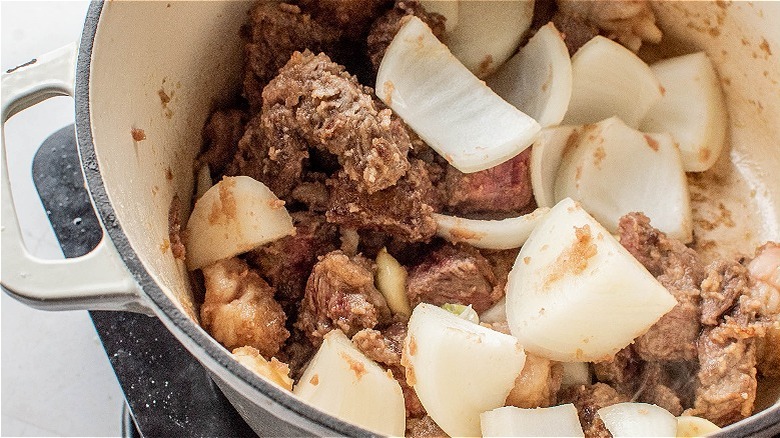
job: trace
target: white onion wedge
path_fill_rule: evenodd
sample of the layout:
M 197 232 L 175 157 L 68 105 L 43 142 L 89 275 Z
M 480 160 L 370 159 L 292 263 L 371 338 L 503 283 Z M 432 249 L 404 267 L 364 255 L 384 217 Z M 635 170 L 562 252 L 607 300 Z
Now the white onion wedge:
M 662 96 L 660 83 L 648 65 L 628 49 L 618 43 L 601 36 L 596 36 L 580 48 L 572 57 L 573 89 L 570 104 L 562 124 L 579 125 L 593 123 L 614 116 L 621 118 L 628 126 L 637 127 L 647 112 Z
M 692 221 L 688 186 L 679 151 L 669 134 L 644 134 L 626 125 L 619 119 L 614 117 L 579 130 L 579 141 L 572 141 L 565 153 L 556 177 L 555 188 L 556 199 L 570 197 L 582 203 L 585 209 L 612 233 L 616 233 L 619 217 L 631 212 L 642 212 L 650 218 L 653 226 L 673 237 L 685 242 L 692 241 Z
M 450 32 L 457 26 L 459 18 L 459 6 L 460 0 L 420 0 L 420 4 L 424 7 L 427 12 L 433 13 L 437 13 L 445 17 L 445 28 L 446 32 Z
M 386 371 L 359 351 L 340 330 L 334 330 L 325 335 L 323 343 L 305 370 L 293 392 L 305 401 L 325 412 L 380 434 L 391 436 L 403 436 L 405 429 L 405 406 L 401 387 L 389 371 Z
M 462 0 L 457 2 L 458 8 L 457 23 L 452 30 L 447 32 L 446 38 L 447 44 L 455 57 L 459 59 L 470 71 L 480 78 L 484 78 L 500 66 L 516 51 L 521 40 L 531 25 L 535 1 L 527 0 L 498 1 L 494 0 Z
M 454 243 L 463 242 L 475 247 L 485 249 L 511 249 L 521 247 L 534 228 L 549 210 L 549 208 L 538 208 L 532 212 L 522 216 L 500 220 L 483 220 L 462 218 L 434 213 L 433 216 L 437 223 L 437 235 Z
M 415 390 L 422 404 L 435 422 L 450 436 L 476 436 L 480 434 L 480 413 L 502 406 L 524 364 L 526 353 L 514 337 L 475 324 L 433 305 L 421 303 L 413 311 L 409 323 L 402 356 L 402 363 L 405 367 L 407 381 Z
M 539 207 L 553 207 L 556 202 L 554 190 L 556 177 L 565 149 L 570 142 L 578 138 L 573 136 L 576 132 L 577 128 L 570 126 L 560 126 L 556 127 L 543 129 L 532 147 L 529 167 L 534 197 Z
M 726 139 L 726 128 L 728 121 L 727 110 L 717 74 L 706 53 L 698 52 L 661 61 L 651 66 L 665 91 L 662 98 L 651 108 L 640 125 L 641 129 L 646 132 L 669 132 L 679 144 L 685 170 L 689 172 L 698 172 L 707 170 L 714 164 L 723 149 Z
M 708 420 L 700 417 L 684 415 L 677 417 L 677 438 L 695 438 L 704 437 L 720 431 L 722 429 Z
M 677 419 L 668 411 L 658 406 L 644 403 L 633 403 L 628 402 L 616 404 L 599 409 L 597 413 L 614 438 L 629 437 L 675 437 L 677 429 Z
M 289 366 L 281 362 L 274 357 L 269 361 L 264 358 L 256 348 L 249 346 L 244 346 L 234 349 L 232 352 L 233 357 L 240 363 L 255 373 L 284 388 L 291 391 L 293 386 L 293 381 L 289 376 Z
M 481 414 L 482 436 L 487 437 L 584 437 L 584 433 L 579 420 L 577 409 L 572 403 L 547 408 L 523 409 L 512 406 L 498 408 Z
M 540 129 L 538 123 L 502 99 L 460 63 L 419 18 L 411 16 L 398 32 L 385 53 L 377 75 L 376 95 L 391 108 L 424 140 L 460 172 L 469 173 L 490 168 L 512 158 L 532 144 Z
M 592 379 L 589 365 L 585 362 L 562 362 L 563 369 L 561 383 L 561 389 L 576 385 L 588 385 L 592 383 Z
M 284 202 L 278 199 L 263 183 L 246 176 L 226 177 L 208 190 L 195 204 L 187 225 L 188 238 L 186 242 L 187 264 L 190 270 L 198 269 L 218 261 L 253 249 L 261 245 L 294 233 L 295 229 L 290 216 L 284 207 Z
M 567 198 L 556 205 L 536 228 L 522 248 L 508 278 L 506 293 L 507 319 L 511 333 L 520 340 L 526 350 L 537 355 L 564 362 L 585 362 L 603 360 L 613 355 L 651 327 L 657 320 L 675 306 L 676 300 L 619 242 L 578 204 Z
M 502 323 L 506 322 L 506 299 L 507 298 L 503 297 L 490 308 L 486 310 L 479 315 L 479 320 L 482 322 L 491 324 L 494 323 Z
M 572 67 L 568 51 L 561 34 L 551 22 L 539 29 L 524 47 L 486 80 L 487 84 L 500 96 L 534 119 L 543 127 L 560 124 L 566 113 L 572 93 Z
M 411 314 L 411 308 L 408 297 L 406 293 L 406 282 L 408 274 L 405 268 L 384 248 L 377 254 L 376 261 L 377 269 L 375 277 L 376 287 L 385 298 L 390 309 L 393 313 L 401 316 L 407 319 Z

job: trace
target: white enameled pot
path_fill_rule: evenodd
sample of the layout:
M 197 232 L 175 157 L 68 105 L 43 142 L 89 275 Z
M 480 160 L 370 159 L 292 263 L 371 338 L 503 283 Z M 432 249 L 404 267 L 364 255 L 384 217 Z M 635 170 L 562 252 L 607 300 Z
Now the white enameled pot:
M 60 261 L 43 261 L 29 255 L 23 246 L 10 191 L 4 145 L 2 156 L 2 285 L 5 290 L 31 306 L 44 309 L 118 309 L 154 314 L 210 371 L 223 391 L 250 425 L 262 435 L 370 435 L 365 430 L 332 417 L 309 406 L 241 366 L 196 323 L 189 277 L 183 264 L 162 248 L 168 236 L 167 212 L 174 195 L 191 200 L 193 189 L 193 161 L 201 147 L 201 126 L 212 109 L 232 99 L 240 91 L 242 44 L 238 33 L 252 2 L 232 1 L 104 1 L 91 4 L 77 53 L 75 45 L 37 58 L 36 62 L 2 76 L 2 123 L 17 112 L 54 95 L 74 95 L 80 158 L 88 187 L 104 227 L 104 238 L 95 250 L 84 257 Z M 780 240 L 780 25 L 780 2 L 673 2 L 654 3 L 669 55 L 705 49 L 715 63 L 728 101 L 730 149 L 707 176 L 698 181 L 700 192 L 695 201 L 697 236 L 704 251 L 714 251 L 707 241 L 717 242 L 720 250 L 749 252 L 766 240 Z M 760 412 L 723 430 L 724 436 L 768 435 L 780 432 L 780 382 L 761 382 Z M 134 141 L 131 130 L 142 129 L 146 140 Z M 726 211 L 730 220 L 717 222 Z

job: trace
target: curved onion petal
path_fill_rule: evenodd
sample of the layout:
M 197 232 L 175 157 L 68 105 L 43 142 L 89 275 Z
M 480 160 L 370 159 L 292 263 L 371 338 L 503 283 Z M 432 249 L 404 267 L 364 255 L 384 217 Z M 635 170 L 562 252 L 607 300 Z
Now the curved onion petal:
M 380 66 L 375 87 L 377 96 L 398 114 L 430 146 L 461 172 L 470 173 L 490 168 L 512 158 L 532 144 L 540 129 L 538 123 L 502 99 L 460 63 L 419 18 L 411 17 L 400 29 L 388 48 Z
M 503 297 L 490 308 L 486 310 L 479 315 L 479 320 L 482 322 L 491 324 L 494 323 L 501 323 L 506 322 L 506 297 Z
M 572 57 L 573 89 L 570 104 L 563 123 L 574 125 L 593 123 L 614 116 L 621 118 L 628 126 L 637 127 L 647 112 L 662 96 L 660 83 L 649 66 L 632 52 L 618 43 L 601 36 L 596 36 L 580 48 Z
M 480 326 L 433 305 L 421 303 L 413 311 L 409 323 L 402 356 L 402 363 L 405 367 L 407 381 L 415 390 L 421 402 L 433 420 L 450 436 L 476 436 L 480 434 L 480 413 L 502 406 L 525 362 L 525 352 L 514 337 Z
M 685 170 L 691 172 L 705 171 L 715 163 L 726 141 L 727 110 L 717 74 L 706 53 L 698 52 L 661 61 L 651 66 L 665 91 L 662 98 L 650 109 L 639 127 L 645 132 L 669 132 L 679 144 Z
M 538 30 L 525 46 L 496 72 L 486 80 L 487 84 L 500 96 L 537 121 L 542 127 L 546 127 L 559 124 L 563 119 L 568 107 L 572 91 L 572 69 L 570 57 L 562 36 L 551 22 Z
M 614 354 L 647 330 L 676 304 L 674 297 L 605 229 L 578 204 L 567 198 L 552 208 L 544 220 L 538 225 L 522 248 L 508 278 L 506 293 L 506 310 L 510 331 L 528 351 L 537 355 L 564 362 L 584 362 L 602 360 Z
M 534 211 L 522 216 L 500 220 L 483 220 L 462 218 L 440 214 L 433 215 L 437 223 L 437 235 L 453 243 L 464 242 L 474 247 L 486 249 L 509 249 L 521 247 L 534 228 L 549 210 L 549 208 L 539 208 Z
M 484 1 L 462 0 L 457 2 L 458 7 L 457 24 L 452 31 L 448 31 L 446 37 L 447 44 L 453 54 L 457 58 L 472 72 L 480 78 L 485 77 L 499 67 L 514 53 L 532 22 L 535 1 L 527 0 L 498 1 L 492 0 Z
M 376 261 L 377 270 L 375 278 L 377 288 L 385 298 L 390 309 L 393 313 L 401 316 L 407 319 L 411 314 L 411 309 L 406 290 L 407 270 L 384 248 L 377 254 Z
M 677 432 L 676 437 L 681 438 L 690 438 L 703 437 L 717 432 L 722 429 L 708 420 L 700 417 L 692 416 L 679 416 L 677 419 Z
M 189 237 L 186 242 L 187 264 L 190 270 L 198 269 L 220 260 L 251 250 L 261 245 L 294 233 L 295 229 L 290 216 L 284 207 L 284 202 L 280 200 L 262 183 L 246 176 L 226 177 L 208 190 L 196 202 L 187 224 L 187 232 Z
M 334 330 L 325 335 L 323 343 L 305 370 L 293 392 L 305 401 L 325 412 L 378 433 L 391 436 L 403 436 L 405 429 L 405 406 L 402 390 L 398 382 L 386 371 L 359 351 L 340 330 Z
M 677 419 L 668 411 L 658 406 L 650 404 L 625 402 L 616 404 L 599 409 L 597 413 L 614 438 L 627 437 L 676 437 L 677 425 Z
M 484 437 L 501 437 L 505 436 L 520 437 L 584 437 L 584 433 L 579 420 L 577 409 L 572 403 L 547 408 L 523 409 L 512 406 L 501 407 L 481 414 L 482 433 Z
M 565 150 L 570 141 L 578 139 L 575 135 L 578 128 L 570 126 L 562 126 L 543 129 L 532 147 L 529 167 L 534 197 L 539 207 L 552 207 L 556 203 L 554 190 L 556 176 Z
M 555 195 L 557 199 L 570 197 L 582 203 L 585 209 L 611 232 L 616 233 L 619 217 L 631 212 L 642 212 L 650 218 L 653 226 L 673 237 L 685 242 L 692 241 L 692 219 L 687 181 L 678 150 L 669 134 L 644 134 L 626 125 L 619 119 L 614 117 L 579 130 L 579 141 L 574 141 L 567 149 L 557 174 L 555 185 Z

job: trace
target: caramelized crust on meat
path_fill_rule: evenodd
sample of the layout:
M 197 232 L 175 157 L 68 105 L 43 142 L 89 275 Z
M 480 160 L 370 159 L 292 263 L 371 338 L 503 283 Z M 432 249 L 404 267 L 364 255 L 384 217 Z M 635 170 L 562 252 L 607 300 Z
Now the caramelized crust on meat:
M 331 54 L 335 52 L 342 33 L 338 28 L 321 23 L 302 11 L 298 6 L 272 1 L 259 1 L 249 14 L 248 41 L 245 47 L 245 61 L 244 94 L 254 112 L 259 110 L 262 104 L 262 90 L 287 62 L 295 51 L 311 50 L 315 52 L 323 51 Z
M 405 21 L 403 19 L 407 16 L 415 16 L 419 18 L 430 27 L 435 36 L 442 41 L 444 40 L 446 19 L 441 15 L 437 13 L 429 13 L 425 9 L 418 1 L 411 0 L 409 1 L 397 1 L 395 7 L 376 20 L 371 27 L 367 40 L 369 58 L 376 72 L 378 70 L 385 52 L 395 36 L 402 26 Z
M 266 358 L 274 356 L 290 334 L 285 327 L 286 316 L 281 307 L 274 299 L 274 290 L 254 271 L 249 269 L 245 262 L 237 258 L 232 258 L 220 261 L 203 268 L 206 292 L 204 302 L 201 308 L 201 318 L 203 327 L 219 342 L 230 350 L 245 346 L 255 347 Z
M 590 24 L 580 17 L 571 15 L 558 11 L 553 16 L 551 20 L 555 26 L 563 36 L 570 56 L 573 56 L 579 48 L 599 34 L 599 29 L 595 26 Z
M 310 341 L 316 346 L 320 345 L 325 334 L 336 328 L 341 329 L 349 338 L 364 328 L 372 328 L 390 321 L 391 313 L 384 298 L 374 285 L 374 275 L 375 267 L 373 262 L 361 256 L 349 257 L 340 251 L 334 251 L 324 256 L 314 266 L 308 280 L 304 296 L 300 306 L 299 318 L 295 326 L 306 334 Z
M 328 221 L 358 229 L 372 230 L 390 234 L 405 241 L 428 241 L 436 233 L 436 223 L 432 215 L 438 202 L 437 193 L 431 184 L 425 165 L 420 160 L 412 160 L 409 172 L 392 187 L 370 194 L 361 192 L 344 173 L 339 173 L 336 177 L 329 180 L 330 193 L 329 208 L 326 215 Z
M 559 13 L 567 15 L 573 18 L 598 28 L 604 36 L 617 41 L 634 52 L 638 51 L 643 42 L 659 43 L 662 37 L 662 33 L 655 24 L 656 20 L 654 12 L 648 0 L 627 0 L 617 1 L 599 0 L 593 1 L 571 0 L 557 0 Z
M 433 304 L 439 306 L 447 303 L 454 304 L 471 305 L 478 313 L 489 309 L 503 296 L 503 292 L 494 288 L 498 283 L 490 264 L 476 249 L 466 245 L 456 245 L 447 244 L 427 255 L 421 263 L 411 269 L 407 282 L 407 292 L 412 308 L 421 302 Z
M 285 113 L 285 129 L 294 131 L 311 146 L 325 150 L 337 156 L 345 174 L 362 190 L 372 193 L 393 186 L 406 172 L 409 167 L 407 156 L 410 146 L 410 139 L 402 122 L 388 109 L 379 109 L 372 96 L 372 90 L 359 84 L 357 79 L 323 53 L 316 55 L 308 51 L 294 53 L 287 63 L 263 91 L 263 112 L 278 111 Z
M 563 368 L 561 364 L 533 354 L 527 353 L 525 363 L 520 375 L 516 378 L 514 386 L 507 397 L 505 404 L 522 408 L 550 407 L 556 404 L 556 397 L 561 385 Z
M 382 12 L 392 7 L 392 0 L 301 0 L 299 3 L 304 10 L 310 13 L 316 19 L 341 29 L 347 39 L 353 40 L 364 39 L 371 25 L 379 16 Z
M 676 239 L 669 238 L 662 232 L 652 227 L 648 218 L 643 213 L 631 213 L 620 218 L 618 229 L 621 244 L 636 258 L 642 263 L 675 298 L 678 304 L 651 327 L 649 331 L 635 340 L 634 349 L 643 359 L 653 361 L 661 360 L 668 361 L 693 360 L 697 356 L 695 343 L 700 331 L 700 291 L 699 286 L 704 276 L 704 269 L 696 253 Z
M 569 387 L 558 393 L 558 404 L 573 403 L 577 409 L 581 424 L 586 438 L 611 438 L 612 436 L 606 428 L 603 422 L 596 414 L 598 410 L 604 407 L 623 402 L 629 401 L 631 399 L 620 394 L 613 388 L 603 383 L 598 383 L 591 385 L 577 385 Z

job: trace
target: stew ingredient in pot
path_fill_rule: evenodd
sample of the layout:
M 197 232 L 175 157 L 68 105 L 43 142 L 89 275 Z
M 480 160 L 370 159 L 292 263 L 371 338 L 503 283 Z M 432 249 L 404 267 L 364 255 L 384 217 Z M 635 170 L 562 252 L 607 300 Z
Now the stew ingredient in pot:
M 726 144 L 726 109 L 715 70 L 704 52 L 647 64 L 635 54 L 642 45 L 662 42 L 652 9 L 645 1 L 467 2 L 360 0 L 299 0 L 292 3 L 258 2 L 248 14 L 242 95 L 232 106 L 214 110 L 203 129 L 204 147 L 196 163 L 197 201 L 182 235 L 177 200 L 170 209 L 171 239 L 191 270 L 201 270 L 205 296 L 200 306 L 200 324 L 244 365 L 323 410 L 382 434 L 411 436 L 677 434 L 710 432 L 752 415 L 759 376 L 777 377 L 780 371 L 777 343 L 780 338 L 780 244 L 768 242 L 751 254 L 710 261 L 697 251 L 686 173 L 707 171 Z

